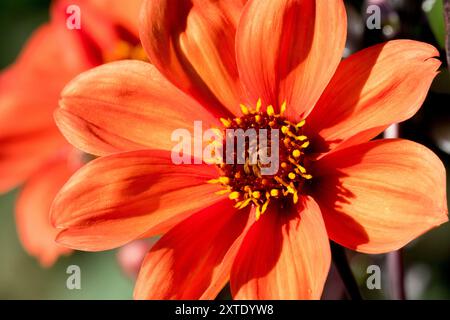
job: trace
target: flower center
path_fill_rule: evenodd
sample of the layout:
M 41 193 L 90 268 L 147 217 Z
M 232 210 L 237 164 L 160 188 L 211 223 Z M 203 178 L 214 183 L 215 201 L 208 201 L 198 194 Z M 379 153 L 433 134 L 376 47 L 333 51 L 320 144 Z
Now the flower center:
M 230 199 L 236 202 L 235 206 L 239 210 L 253 204 L 256 208 L 256 220 L 266 211 L 270 201 L 289 202 L 297 203 L 299 198 L 298 194 L 306 181 L 312 178 L 305 168 L 305 150 L 309 145 L 308 137 L 303 134 L 304 119 L 297 124 L 289 121 L 283 116 L 286 109 L 286 102 L 281 106 L 279 115 L 275 113 L 273 106 L 269 105 L 264 113 L 260 110 L 262 103 L 259 99 L 255 109 L 251 109 L 244 105 L 241 105 L 243 116 L 232 119 L 220 119 L 225 128 L 225 139 L 232 131 L 254 129 L 259 142 L 261 138 L 261 132 L 267 132 L 270 137 L 267 141 L 265 152 L 271 155 L 277 155 L 276 162 L 279 166 L 275 173 L 267 175 L 262 174 L 266 165 L 259 161 L 251 161 L 251 141 L 245 140 L 244 154 L 245 163 L 241 164 L 237 160 L 238 156 L 233 147 L 232 161 L 226 161 L 220 164 L 222 175 L 217 179 L 211 180 L 210 183 L 219 183 L 225 188 L 218 193 L 224 194 L 228 193 Z M 229 139 L 224 142 L 225 148 L 229 149 Z M 276 131 L 277 140 L 275 144 L 272 137 Z

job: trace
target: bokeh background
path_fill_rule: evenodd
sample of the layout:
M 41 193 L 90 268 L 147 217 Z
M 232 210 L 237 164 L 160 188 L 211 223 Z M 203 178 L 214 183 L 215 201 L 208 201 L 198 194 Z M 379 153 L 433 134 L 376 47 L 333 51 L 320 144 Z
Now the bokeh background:
M 447 181 L 449 176 L 450 157 L 450 76 L 445 59 L 445 29 L 442 0 L 346 0 L 349 23 L 349 34 L 346 55 L 373 44 L 396 38 L 408 38 L 428 42 L 440 49 L 443 66 L 441 72 L 435 81 L 421 111 L 414 118 L 400 125 L 400 132 L 402 137 L 424 144 L 434 151 L 443 161 L 447 168 Z M 13 206 L 18 193 L 16 190 L 8 194 L 0 196 L 0 299 L 128 299 L 132 297 L 133 281 L 119 266 L 116 251 L 97 253 L 76 253 L 60 259 L 52 268 L 43 269 L 36 260 L 26 255 L 19 242 L 15 227 Z M 411 299 L 450 299 L 450 222 L 431 231 L 407 246 L 403 251 L 405 263 L 405 280 L 407 297 Z M 48 19 L 48 8 L 51 0 L 0 0 L 0 70 L 4 68 L 14 61 L 21 48 L 34 29 Z M 352 267 L 365 297 L 375 299 L 389 299 L 388 273 L 385 256 L 371 256 L 348 252 Z M 369 30 L 366 26 L 366 7 L 372 4 L 378 4 L 382 10 L 382 29 Z M 372 264 L 380 265 L 382 273 L 382 290 L 368 290 L 366 286 L 367 266 Z M 82 285 L 81 290 L 67 290 L 66 285 L 67 276 L 66 268 L 71 265 L 77 265 L 81 267 Z M 333 299 L 342 297 L 342 290 L 333 270 L 323 298 Z

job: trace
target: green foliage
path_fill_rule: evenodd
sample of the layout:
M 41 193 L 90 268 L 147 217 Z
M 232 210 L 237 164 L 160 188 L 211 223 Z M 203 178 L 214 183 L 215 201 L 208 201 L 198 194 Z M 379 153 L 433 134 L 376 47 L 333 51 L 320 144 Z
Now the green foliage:
M 425 11 L 431 28 L 435 37 L 441 48 L 445 48 L 445 40 L 446 32 L 444 19 L 443 8 L 443 0 L 436 0 L 430 10 Z

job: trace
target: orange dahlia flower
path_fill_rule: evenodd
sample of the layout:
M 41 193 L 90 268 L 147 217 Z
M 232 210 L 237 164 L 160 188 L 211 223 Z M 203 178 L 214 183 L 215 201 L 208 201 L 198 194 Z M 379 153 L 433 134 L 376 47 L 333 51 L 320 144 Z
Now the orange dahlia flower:
M 91 251 L 111 249 L 140 238 L 164 234 L 144 260 L 135 289 L 136 299 L 212 299 L 229 280 L 233 297 L 239 299 L 320 299 L 330 265 L 330 239 L 348 248 L 367 253 L 383 253 L 400 248 L 429 229 L 447 221 L 445 170 L 440 160 L 424 146 L 406 140 L 379 140 L 368 142 L 391 124 L 408 119 L 418 110 L 440 65 L 437 50 L 428 44 L 406 40 L 393 41 L 366 49 L 341 62 L 346 36 L 346 12 L 342 1 L 302 0 L 185 0 L 149 1 L 142 8 L 141 40 L 152 64 L 130 61 L 108 64 L 84 73 L 65 88 L 56 117 L 59 128 L 71 143 L 86 152 L 101 156 L 76 173 L 63 188 L 53 203 L 52 221 L 61 230 L 56 241 L 68 247 Z M 179 128 L 192 129 L 196 120 L 201 120 L 205 127 L 280 129 L 280 170 L 272 176 L 260 176 L 258 166 L 239 165 L 173 164 L 171 132 Z
M 139 40 L 136 22 L 141 1 L 78 0 L 74 1 L 58 0 L 53 3 L 51 10 L 51 21 L 36 30 L 15 63 L 0 74 L 0 193 L 6 192 L 25 182 L 24 188 L 19 195 L 16 207 L 16 214 L 18 233 L 25 249 L 45 266 L 52 265 L 59 255 L 71 251 L 54 243 L 57 232 L 51 225 L 49 219 L 50 206 L 57 192 L 82 163 L 79 153 L 67 143 L 54 124 L 53 113 L 57 107 L 61 91 L 70 80 L 81 72 L 111 60 L 139 56 Z M 67 15 L 66 10 L 70 5 L 78 5 L 81 14 L 80 29 L 69 30 L 66 23 Z

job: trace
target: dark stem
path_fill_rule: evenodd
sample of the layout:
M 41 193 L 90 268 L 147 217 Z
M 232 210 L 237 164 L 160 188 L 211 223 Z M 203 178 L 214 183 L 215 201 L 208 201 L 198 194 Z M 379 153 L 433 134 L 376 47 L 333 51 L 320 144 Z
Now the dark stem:
M 446 30 L 446 55 L 448 64 L 448 68 L 450 71 L 450 0 L 444 0 L 444 18 Z
M 387 256 L 387 262 L 389 273 L 390 290 L 391 294 L 391 298 L 395 300 L 405 300 L 406 298 L 404 283 L 404 271 L 403 264 L 402 249 L 396 251 L 388 253 Z
M 359 291 L 358 285 L 354 277 L 349 264 L 346 256 L 345 249 L 341 246 L 337 244 L 332 241 L 330 241 L 332 256 L 335 265 L 345 286 L 347 294 L 353 300 L 362 300 L 362 297 Z

